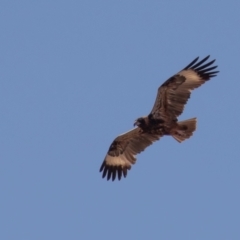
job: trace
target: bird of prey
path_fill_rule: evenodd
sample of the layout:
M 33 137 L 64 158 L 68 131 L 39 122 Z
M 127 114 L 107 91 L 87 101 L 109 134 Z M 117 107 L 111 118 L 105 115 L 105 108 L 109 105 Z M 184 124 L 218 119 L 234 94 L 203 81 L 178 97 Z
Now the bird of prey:
M 180 143 L 186 139 L 190 138 L 196 129 L 196 118 L 192 118 L 184 121 L 178 121 L 178 117 L 183 111 L 185 105 L 190 97 L 191 91 L 203 84 L 211 78 L 216 76 L 219 71 L 214 71 L 218 66 L 212 66 L 215 60 L 208 62 L 210 55 L 199 61 L 199 56 L 183 69 L 163 83 L 158 89 L 157 96 L 152 110 L 149 115 L 138 118 L 134 124 L 135 128 L 115 138 L 110 146 L 105 158 L 100 168 L 103 178 L 107 175 L 107 180 L 112 179 L 113 182 L 117 176 L 120 181 L 122 176 L 127 177 L 127 171 L 131 169 L 131 165 L 136 162 L 136 155 L 138 154 L 154 142 L 158 140 L 165 135 L 169 135 L 171 136 Z

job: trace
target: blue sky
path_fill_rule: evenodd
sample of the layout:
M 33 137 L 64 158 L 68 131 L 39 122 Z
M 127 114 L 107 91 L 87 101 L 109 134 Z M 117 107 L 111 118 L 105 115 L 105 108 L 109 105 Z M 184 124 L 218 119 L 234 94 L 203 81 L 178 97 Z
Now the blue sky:
M 0 239 L 48 240 L 57 239 L 149 239 L 240 240 L 240 152 L 239 103 L 240 77 L 239 73 L 240 37 L 239 26 L 240 22 L 239 1 L 83 1 L 1 1 L 0 6 L 0 109 L 1 113 L 0 122 L 0 193 Z M 110 144 L 116 136 L 131 129 L 135 119 L 149 113 L 153 105 L 158 87 L 168 78 L 183 68 L 197 56 L 204 57 L 209 54 L 216 60 L 220 74 L 194 92 L 179 120 L 198 117 L 198 128 L 192 138 L 180 144 L 170 137 L 165 137 L 138 156 L 138 160 L 129 173 L 127 178 L 120 181 L 107 182 L 98 171 Z

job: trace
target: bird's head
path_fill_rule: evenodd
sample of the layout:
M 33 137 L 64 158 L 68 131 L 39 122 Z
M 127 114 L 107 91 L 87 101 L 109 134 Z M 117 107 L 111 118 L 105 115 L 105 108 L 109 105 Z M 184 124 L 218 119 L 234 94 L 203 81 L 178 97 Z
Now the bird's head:
M 144 125 L 145 125 L 145 119 L 143 117 L 139 117 L 141 118 L 136 119 L 134 123 L 134 126 L 136 126 L 140 127 Z

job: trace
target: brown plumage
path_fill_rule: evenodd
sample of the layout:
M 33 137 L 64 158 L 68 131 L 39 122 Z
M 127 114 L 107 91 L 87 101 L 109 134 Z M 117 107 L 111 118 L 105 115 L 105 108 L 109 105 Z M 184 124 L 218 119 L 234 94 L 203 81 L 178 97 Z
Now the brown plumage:
M 198 58 L 194 59 L 191 63 L 178 73 L 173 76 L 163 83 L 158 89 L 157 97 L 152 110 L 148 116 L 142 117 L 137 119 L 133 125 L 137 127 L 119 136 L 113 141 L 103 162 L 100 168 L 100 172 L 103 172 L 102 177 L 107 176 L 107 180 L 111 179 L 114 181 L 117 175 L 119 180 L 120 180 L 122 176 L 127 177 L 127 171 L 131 169 L 131 165 L 136 162 L 136 155 L 143 151 L 147 147 L 164 135 L 170 135 L 179 142 L 181 142 L 190 137 L 191 137 L 196 128 L 196 118 L 194 118 L 179 122 L 177 118 L 183 111 L 185 105 L 190 97 L 192 90 L 200 86 L 212 77 L 215 77 L 218 71 L 211 71 L 218 67 L 216 66 L 210 66 L 216 61 L 214 60 L 206 63 L 209 57 L 208 56 L 198 62 Z

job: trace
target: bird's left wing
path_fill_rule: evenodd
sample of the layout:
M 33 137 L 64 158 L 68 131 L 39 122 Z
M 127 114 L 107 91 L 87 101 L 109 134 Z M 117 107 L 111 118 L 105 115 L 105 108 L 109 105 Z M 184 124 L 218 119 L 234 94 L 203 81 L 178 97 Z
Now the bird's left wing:
M 112 179 L 113 182 L 117 175 L 119 180 L 121 179 L 122 175 L 125 177 L 127 176 L 127 170 L 131 170 L 131 165 L 136 162 L 136 155 L 141 152 L 155 141 L 160 140 L 158 139 L 162 136 L 161 132 L 149 133 L 144 132 L 139 128 L 135 128 L 126 133 L 119 136 L 113 141 L 103 162 L 100 168 L 100 172 L 104 171 L 103 172 L 102 177 L 107 176 L 107 180 Z
M 155 103 L 151 112 L 152 117 L 157 119 L 163 117 L 161 116 L 166 116 L 173 119 L 177 118 L 183 111 L 185 105 L 190 97 L 191 93 L 193 89 L 197 88 L 216 75 L 219 71 L 211 71 L 218 67 L 211 65 L 216 61 L 214 60 L 206 63 L 209 57 L 209 55 L 200 61 L 198 61 L 199 58 L 194 59 L 191 63 L 178 73 L 173 76 L 166 81 L 159 87 L 157 97 Z

